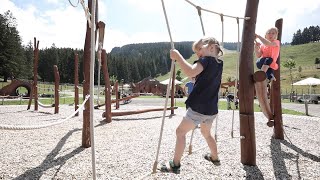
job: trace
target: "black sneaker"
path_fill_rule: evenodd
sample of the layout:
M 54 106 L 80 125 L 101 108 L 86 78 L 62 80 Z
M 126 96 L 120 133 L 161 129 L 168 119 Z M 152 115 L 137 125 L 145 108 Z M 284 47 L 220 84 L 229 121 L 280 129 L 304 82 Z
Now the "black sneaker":
M 208 161 L 212 162 L 213 164 L 219 166 L 217 165 L 221 165 L 219 158 L 218 158 L 214 160 L 212 158 L 210 153 L 208 153 L 204 155 L 204 158 Z
M 174 160 L 170 160 L 169 162 L 169 166 L 168 168 L 166 164 L 163 164 L 160 170 L 162 172 L 171 172 L 176 174 L 180 174 L 180 169 L 181 165 L 179 163 L 179 166 L 176 166 L 173 161 Z

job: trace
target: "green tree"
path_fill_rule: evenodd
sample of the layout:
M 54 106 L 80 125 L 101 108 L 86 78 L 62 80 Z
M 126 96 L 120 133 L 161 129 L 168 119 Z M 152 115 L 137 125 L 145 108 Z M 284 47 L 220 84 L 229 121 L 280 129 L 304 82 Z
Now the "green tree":
M 16 25 L 17 27 L 16 20 L 10 11 L 6 11 L 4 14 L 0 14 L 0 75 L 4 77 L 4 81 L 6 82 L 9 78 L 15 78 L 22 77 L 24 72 L 22 68 L 26 61 L 24 50 L 21 44 L 21 39 L 17 30 Z
M 292 83 L 293 85 L 293 80 L 292 69 L 296 67 L 296 63 L 293 59 L 289 59 L 283 63 L 283 66 L 289 69 L 291 81 L 291 92 L 293 91 L 293 87 Z
M 182 80 L 181 74 L 181 70 L 179 69 L 176 73 L 176 79 L 180 81 Z

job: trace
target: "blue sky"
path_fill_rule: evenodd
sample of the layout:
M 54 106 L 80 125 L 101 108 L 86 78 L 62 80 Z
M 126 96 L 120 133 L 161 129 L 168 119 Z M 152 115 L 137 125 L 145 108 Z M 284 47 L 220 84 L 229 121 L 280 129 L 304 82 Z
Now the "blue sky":
M 80 3 L 76 9 L 70 5 L 68 0 L 1 0 L 0 13 L 10 10 L 16 18 L 18 23 L 18 28 L 24 44 L 32 41 L 35 36 L 40 42 L 39 48 L 50 47 L 54 42 L 57 47 L 62 47 L 83 48 L 85 35 L 86 21 L 84 12 Z M 162 8 L 161 0 L 99 0 L 99 20 L 106 23 L 106 28 L 104 44 L 104 48 L 109 51 L 116 46 L 122 46 L 130 43 L 157 42 L 170 41 Z M 280 18 L 284 18 L 282 42 L 291 42 L 293 33 L 300 29 L 314 25 L 320 25 L 320 1 L 316 0 L 304 0 L 302 4 L 300 0 L 260 0 L 256 28 L 256 33 L 263 35 L 267 28 L 274 26 L 275 21 Z M 202 36 L 202 30 L 198 14 L 196 9 L 184 0 L 164 0 L 166 10 L 173 41 L 194 41 Z M 246 5 L 246 0 L 190 0 L 195 4 L 209 10 L 229 15 L 240 17 L 244 16 Z M 221 24 L 220 17 L 211 13 L 206 12 L 202 12 L 202 18 L 207 36 L 213 36 L 221 41 Z M 236 20 L 231 18 L 225 18 L 224 23 L 225 32 L 224 33 L 224 42 L 237 42 L 237 27 Z M 78 0 L 70 0 L 73 4 L 77 4 Z M 244 21 L 240 20 L 240 31 Z

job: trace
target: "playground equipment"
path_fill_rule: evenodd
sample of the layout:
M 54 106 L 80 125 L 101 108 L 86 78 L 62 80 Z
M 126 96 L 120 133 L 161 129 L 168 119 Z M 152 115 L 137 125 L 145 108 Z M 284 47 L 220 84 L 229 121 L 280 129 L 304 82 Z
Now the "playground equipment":
M 162 111 L 165 109 L 164 108 L 154 108 L 138 110 L 128 111 L 122 111 L 112 112 L 111 109 L 111 103 L 117 103 L 116 108 L 117 110 L 119 107 L 119 101 L 121 101 L 131 99 L 138 96 L 139 95 L 135 95 L 126 97 L 120 99 L 117 92 L 118 90 L 118 85 L 116 82 L 115 89 L 116 89 L 115 93 L 117 98 L 115 99 L 117 100 L 111 100 L 111 88 L 108 70 L 107 68 L 106 57 L 106 51 L 103 49 L 102 51 L 101 58 L 103 74 L 104 74 L 105 85 L 105 111 L 102 115 L 102 117 L 106 118 L 106 122 L 108 123 L 112 122 L 112 117 L 115 116 L 123 116 L 137 114 L 149 112 L 158 111 Z M 166 108 L 168 110 L 178 109 L 176 108 L 178 107 L 169 107 L 171 108 Z
M 33 75 L 34 75 L 33 79 L 32 87 L 28 104 L 27 110 L 29 110 L 31 106 L 32 100 L 34 97 L 34 110 L 37 111 L 38 109 L 39 104 L 41 107 L 48 108 L 54 107 L 54 112 L 55 114 L 59 113 L 59 86 L 60 78 L 58 68 L 56 65 L 53 66 L 54 70 L 55 84 L 54 93 L 55 91 L 54 97 L 55 99 L 54 104 L 47 106 L 38 101 L 38 95 L 38 73 L 37 68 L 38 70 L 39 52 L 39 41 L 36 41 L 36 38 L 34 38 L 34 58 Z
M 27 89 L 27 94 L 24 96 L 28 97 L 30 96 L 32 87 L 31 88 L 31 84 L 29 82 L 23 81 L 17 79 L 13 79 L 11 83 L 5 86 L 1 89 L 0 90 L 0 96 L 19 96 L 18 91 L 17 93 L 18 88 L 23 87 Z
M 227 15 L 226 15 L 209 10 L 196 5 L 190 1 L 188 0 L 184 0 L 188 3 L 196 8 L 197 10 L 201 25 L 203 35 L 205 36 L 205 30 L 202 19 L 202 13 L 200 12 L 204 11 L 215 14 L 215 15 L 219 15 L 221 20 L 221 45 L 223 48 L 224 40 L 224 17 L 226 17 L 236 19 L 238 32 L 238 34 L 237 53 L 239 53 L 240 49 L 240 38 L 239 40 L 240 34 L 239 19 L 249 20 L 251 18 L 247 17 L 243 17 L 243 18 Z M 238 79 L 239 75 L 238 66 L 239 68 L 239 59 L 237 59 L 235 71 L 236 72 L 235 79 L 234 83 L 237 84 Z M 217 114 L 215 121 L 216 122 L 215 127 L 215 139 L 217 142 L 218 138 L 217 136 L 218 126 L 219 114 Z M 235 87 L 234 92 L 233 101 L 238 110 L 238 97 L 236 96 L 237 92 Z M 195 128 L 192 132 L 189 147 L 189 154 L 192 154 L 192 141 L 194 133 Z M 234 108 L 233 111 L 232 122 L 231 137 L 234 138 L 233 132 L 234 116 Z M 231 106 L 230 103 L 228 100 L 228 104 L 231 110 Z M 225 88 L 225 87 L 222 83 L 220 87 Z M 243 138 L 241 135 L 239 138 Z M 219 105 L 219 100 L 218 102 L 218 107 Z M 222 58 L 224 57 L 219 57 Z M 219 93 L 220 95 L 220 90 Z
M 253 65 L 253 51 L 255 35 L 255 26 L 257 17 L 258 1 L 252 0 L 248 0 L 246 5 L 245 18 L 242 34 L 242 47 L 240 52 L 239 65 L 239 97 L 240 107 L 239 111 L 240 121 L 240 135 L 239 137 L 241 141 L 241 163 L 248 165 L 256 165 L 256 149 L 255 138 L 254 115 L 253 103 L 254 97 Z M 276 81 L 272 86 L 271 95 L 272 97 L 270 109 L 268 113 L 266 101 L 261 101 L 264 107 L 263 109 L 268 116 L 271 116 L 269 112 L 274 111 L 273 116 L 275 128 L 273 138 L 284 139 L 283 134 L 280 90 L 280 81 Z M 156 158 L 153 167 L 153 173 L 156 172 L 158 161 L 158 156 L 161 142 L 164 120 L 163 116 Z M 171 42 L 171 48 L 174 49 L 173 43 L 163 0 L 162 1 L 162 5 L 170 38 Z M 282 18 L 276 22 L 276 26 L 279 30 L 279 39 L 281 42 L 282 24 Z M 199 16 L 201 21 L 202 29 L 204 35 L 204 30 L 200 11 L 202 8 L 195 5 L 189 1 L 185 0 L 189 3 L 197 7 Z M 261 88 L 257 88 L 261 98 L 261 100 L 266 100 L 265 96 L 261 96 L 264 92 Z M 280 69 L 274 72 L 276 79 L 280 79 Z M 221 15 L 222 27 L 222 39 L 223 35 L 223 14 L 214 12 L 215 13 Z M 261 85 L 258 80 L 256 82 L 257 86 Z M 231 17 L 236 18 L 238 23 L 238 17 L 228 16 Z M 280 58 L 278 58 L 278 63 L 280 63 Z M 170 71 L 174 71 L 173 67 Z M 268 117 L 269 121 L 272 118 Z

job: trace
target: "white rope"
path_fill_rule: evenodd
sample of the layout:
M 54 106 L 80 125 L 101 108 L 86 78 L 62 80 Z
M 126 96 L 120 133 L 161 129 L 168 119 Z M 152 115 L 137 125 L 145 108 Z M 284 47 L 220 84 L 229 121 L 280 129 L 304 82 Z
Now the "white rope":
M 38 105 L 44 108 L 50 108 L 55 107 L 54 104 L 48 105 L 42 104 L 38 99 L 37 103 L 38 101 Z
M 90 133 L 91 147 L 92 167 L 92 176 L 93 180 L 96 180 L 96 165 L 95 150 L 94 131 L 94 120 L 93 122 L 94 115 L 93 110 L 94 112 L 94 77 L 95 57 L 95 44 L 96 40 L 95 36 L 95 32 L 96 24 L 95 26 L 96 21 L 95 17 L 96 13 L 96 0 L 92 0 L 91 13 L 91 27 L 89 22 L 89 24 L 91 36 L 91 40 L 90 44 L 91 48 L 90 53 L 90 79 L 90 97 L 91 97 L 89 102 L 90 104 Z
M 92 27 L 91 18 L 90 19 L 91 15 L 88 7 L 85 6 L 84 0 L 80 0 L 80 2 L 82 6 L 84 11 L 85 11 L 85 15 L 88 22 L 89 27 L 91 28 Z
M 161 127 L 157 150 L 156 157 L 155 161 L 153 165 L 153 173 L 157 173 L 156 172 L 158 161 L 159 154 L 161 143 L 162 138 L 164 123 L 166 114 L 167 104 L 169 96 L 170 91 L 171 87 L 170 89 L 172 83 L 168 83 L 166 94 L 166 99 L 165 101 L 163 113 Z M 167 28 L 170 38 L 171 45 L 171 49 L 174 49 L 174 44 L 172 38 L 169 24 L 165 8 L 164 2 L 165 1 L 161 0 L 162 4 L 162 6 L 166 22 Z M 175 63 L 173 60 L 171 63 L 170 75 L 169 78 L 169 82 L 171 82 L 173 74 Z
M 233 18 L 237 18 L 241 19 L 248 20 L 251 18 L 249 17 L 245 17 L 241 18 L 243 17 L 238 17 L 229 15 L 225 15 L 221 13 L 220 13 L 210 10 L 202 8 L 201 7 L 196 5 L 190 1 L 188 0 L 184 0 L 196 8 L 199 7 L 204 11 L 219 15 L 222 15 L 226 17 Z
M 200 20 L 201 25 L 203 34 L 203 36 L 205 36 L 205 32 L 203 23 L 201 13 L 201 7 L 199 6 L 196 7 L 197 9 Z
M 59 121 L 58 121 L 51 123 L 43 125 L 31 126 L 22 126 L 6 125 L 0 125 L 0 129 L 9 130 L 26 130 L 37 129 L 44 128 L 60 124 L 68 120 L 72 117 L 82 109 L 84 108 L 84 104 L 86 103 L 90 96 L 88 95 L 87 95 L 84 101 L 79 108 L 79 109 L 70 115 L 66 118 Z
M 220 13 L 221 21 L 221 31 L 222 29 L 221 36 L 222 36 L 221 39 L 221 44 L 220 42 L 221 46 L 223 50 L 224 46 L 224 21 L 223 16 L 225 15 L 221 14 Z M 216 118 L 215 133 L 215 139 L 217 143 L 218 141 L 218 135 L 217 137 L 218 126 L 219 114 L 218 112 Z M 221 93 L 220 89 L 222 88 L 219 88 L 218 95 L 218 106 L 219 108 L 220 95 L 220 91 Z M 220 58 L 223 60 L 221 56 Z
M 239 18 L 236 19 L 237 21 L 238 36 L 237 43 L 237 51 L 238 57 L 236 65 L 236 76 L 235 80 L 234 95 L 234 106 L 236 106 L 236 102 L 238 102 L 237 92 L 237 88 L 239 75 L 239 68 L 240 52 L 239 54 L 240 50 L 240 31 L 239 22 Z M 233 111 L 235 111 L 233 108 L 232 124 L 231 135 L 232 139 L 234 137 L 233 133 L 234 129 L 233 130 L 234 122 L 234 116 L 235 112 Z

